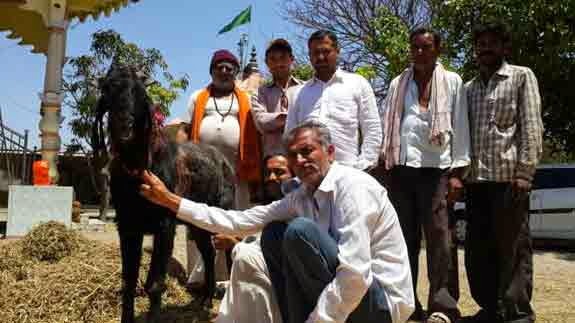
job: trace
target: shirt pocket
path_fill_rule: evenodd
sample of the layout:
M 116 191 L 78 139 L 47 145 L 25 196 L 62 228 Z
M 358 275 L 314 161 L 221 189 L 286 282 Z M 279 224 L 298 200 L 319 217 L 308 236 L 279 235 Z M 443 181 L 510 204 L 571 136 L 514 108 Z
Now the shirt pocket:
M 498 95 L 497 95 L 489 101 L 492 109 L 494 109 L 494 123 L 497 128 L 500 132 L 506 132 L 516 124 L 517 116 L 517 102 L 516 98 L 515 93 L 509 93 L 512 95 L 505 95 L 504 92 Z
M 341 95 L 337 98 L 328 102 L 327 108 L 330 118 L 337 122 L 334 123 L 344 128 L 352 127 L 356 125 L 358 120 L 358 104 L 354 98 L 350 95 Z

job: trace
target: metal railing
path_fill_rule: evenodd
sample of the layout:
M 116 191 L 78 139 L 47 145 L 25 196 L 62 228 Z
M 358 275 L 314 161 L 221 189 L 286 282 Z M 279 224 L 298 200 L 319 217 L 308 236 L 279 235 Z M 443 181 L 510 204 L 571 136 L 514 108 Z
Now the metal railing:
M 27 129 L 21 134 L 5 125 L 2 116 L 2 111 L 0 107 L 0 170 L 5 170 L 8 185 L 13 184 L 19 179 L 20 184 L 30 184 L 33 159 L 33 151 L 28 149 L 28 137 L 29 133 Z

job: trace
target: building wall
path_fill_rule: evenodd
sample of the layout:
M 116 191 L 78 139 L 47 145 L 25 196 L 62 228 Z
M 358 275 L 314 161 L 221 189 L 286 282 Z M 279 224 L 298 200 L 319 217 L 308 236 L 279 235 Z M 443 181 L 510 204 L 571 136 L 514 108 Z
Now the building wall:
M 92 184 L 90 170 L 88 161 L 85 156 L 73 155 L 59 155 L 59 172 L 60 176 L 59 183 L 60 186 L 72 186 L 74 189 L 74 199 L 79 201 L 84 205 L 99 205 L 99 197 Z M 0 153 L 0 207 L 7 207 L 8 184 L 22 184 L 27 185 L 31 184 L 32 162 L 35 157 L 39 157 L 39 154 L 29 155 L 25 157 L 22 153 Z M 10 180 L 7 169 L 7 165 L 11 165 L 12 172 L 15 177 Z M 23 180 L 21 175 L 23 166 L 30 175 Z M 9 159 L 9 164 L 5 161 Z

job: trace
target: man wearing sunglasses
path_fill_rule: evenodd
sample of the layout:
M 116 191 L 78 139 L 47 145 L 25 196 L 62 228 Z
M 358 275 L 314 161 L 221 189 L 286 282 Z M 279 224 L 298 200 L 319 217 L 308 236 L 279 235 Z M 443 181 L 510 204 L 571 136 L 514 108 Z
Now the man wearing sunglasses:
M 249 194 L 246 183 L 260 181 L 261 158 L 258 134 L 251 115 L 251 106 L 249 96 L 235 85 L 236 77 L 239 70 L 239 63 L 236 57 L 230 52 L 226 50 L 219 50 L 214 53 L 210 65 L 210 73 L 213 81 L 205 88 L 195 92 L 190 99 L 188 107 L 191 123 L 191 130 L 190 137 L 193 142 L 209 144 L 218 148 L 235 168 L 239 183 L 236 194 L 236 208 L 244 209 L 249 205 Z
M 271 83 L 260 87 L 256 95 L 252 96 L 252 105 L 254 120 L 256 125 L 262 136 L 264 156 L 271 156 L 283 152 L 281 140 L 286 120 L 287 112 L 292 104 L 294 93 L 297 88 L 302 82 L 291 75 L 291 69 L 294 59 L 291 46 L 285 39 L 274 39 L 267 48 L 265 54 L 265 62 L 273 78 Z
M 261 181 L 261 163 L 260 140 L 251 115 L 251 106 L 249 96 L 235 85 L 236 76 L 239 71 L 239 61 L 229 50 L 218 50 L 213 54 L 209 69 L 212 80 L 208 86 L 193 93 L 189 101 L 188 106 L 190 125 L 190 140 L 196 143 L 202 143 L 212 145 L 224 154 L 236 171 L 237 182 L 235 191 L 234 208 L 241 209 L 247 208 L 250 202 L 249 183 Z M 194 269 L 199 260 L 192 241 L 188 241 L 188 269 L 191 274 L 188 282 L 192 288 L 202 284 L 196 278 L 198 271 Z M 216 277 L 225 278 L 225 275 L 219 275 L 216 269 Z

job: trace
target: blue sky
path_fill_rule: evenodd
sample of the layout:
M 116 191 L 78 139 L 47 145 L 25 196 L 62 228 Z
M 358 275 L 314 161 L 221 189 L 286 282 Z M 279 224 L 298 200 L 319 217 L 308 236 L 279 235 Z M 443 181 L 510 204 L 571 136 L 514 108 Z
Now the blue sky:
M 260 68 L 264 70 L 263 52 L 267 43 L 273 38 L 282 37 L 294 42 L 297 41 L 296 27 L 283 20 L 280 15 L 280 8 L 277 0 L 261 0 L 255 1 L 241 0 L 231 1 L 219 0 L 201 1 L 201 6 L 197 5 L 198 1 L 184 0 L 143 0 L 107 17 L 103 16 L 97 21 L 90 19 L 80 25 L 74 20 L 68 31 L 67 56 L 75 56 L 89 52 L 91 33 L 104 29 L 113 29 L 120 33 L 126 41 L 133 42 L 144 48 L 156 48 L 160 50 L 169 65 L 169 70 L 176 76 L 186 73 L 191 77 L 190 86 L 186 91 L 171 107 L 171 117 L 185 114 L 187 100 L 192 91 L 206 85 L 210 79 L 208 68 L 211 55 L 216 49 L 227 48 L 237 54 L 237 43 L 242 32 L 250 33 L 250 45 L 255 45 L 258 51 Z M 40 103 L 38 95 L 43 89 L 44 72 L 46 59 L 44 55 L 31 53 L 30 48 L 17 45 L 17 41 L 7 39 L 6 34 L 0 33 L 0 105 L 5 124 L 20 132 L 27 128 L 30 132 L 30 146 L 40 146 L 39 132 L 38 128 Z M 252 6 L 252 24 L 239 27 L 228 33 L 217 36 L 217 32 L 235 16 L 251 4 Z M 60 133 L 63 143 L 68 143 L 72 135 L 65 123 Z M 66 118 L 70 114 L 64 108 L 63 114 Z

